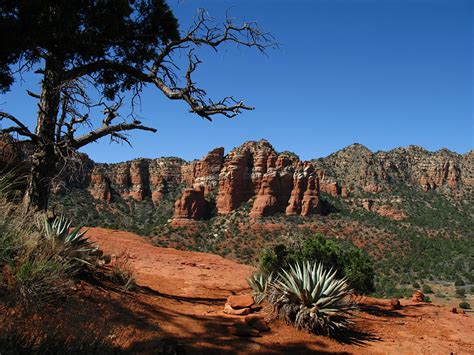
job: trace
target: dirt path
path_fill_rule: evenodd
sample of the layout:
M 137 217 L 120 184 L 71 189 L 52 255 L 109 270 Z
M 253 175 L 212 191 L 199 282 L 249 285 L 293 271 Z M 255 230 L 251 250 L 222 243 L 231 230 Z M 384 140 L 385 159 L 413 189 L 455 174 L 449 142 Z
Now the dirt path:
M 387 300 L 361 299 L 360 310 L 356 319 L 354 336 L 347 339 L 347 343 L 341 343 L 326 337 L 307 334 L 274 320 L 270 323 L 271 331 L 258 338 L 241 338 L 230 334 L 226 328 L 237 320 L 223 313 L 224 300 L 228 295 L 249 292 L 246 280 L 253 268 L 223 258 L 217 255 L 155 247 L 142 238 L 131 233 L 94 228 L 87 235 L 107 253 L 113 255 L 128 254 L 139 285 L 150 291 L 138 296 L 136 302 L 125 305 L 132 314 L 124 314 L 122 319 L 118 320 L 127 339 L 123 346 L 138 352 L 151 353 L 163 339 L 172 339 L 183 346 L 188 354 L 255 353 L 292 353 L 296 354 L 311 353 L 401 354 L 474 354 L 474 317 L 452 313 L 448 308 L 437 305 L 414 303 L 402 300 L 403 310 L 391 311 Z

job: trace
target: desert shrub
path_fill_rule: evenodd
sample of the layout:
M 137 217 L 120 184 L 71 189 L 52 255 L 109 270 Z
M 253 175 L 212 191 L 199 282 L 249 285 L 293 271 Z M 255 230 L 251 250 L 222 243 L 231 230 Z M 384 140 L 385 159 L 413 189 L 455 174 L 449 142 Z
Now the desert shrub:
M 461 278 L 457 278 L 454 283 L 454 284 L 456 287 L 459 286 L 464 286 L 465 284 L 465 283 Z
M 471 286 L 470 289 L 470 293 L 474 293 L 474 286 Z
M 276 281 L 270 284 L 268 300 L 279 317 L 299 329 L 303 329 L 317 334 L 336 335 L 342 331 L 347 330 L 350 324 L 349 318 L 350 312 L 355 307 L 351 299 L 352 291 L 345 279 L 336 279 L 336 270 L 326 268 L 320 263 L 305 261 L 301 261 L 289 266 L 289 270 L 281 270 Z
M 261 254 L 260 261 L 260 271 L 267 273 L 278 273 L 280 269 L 288 269 L 291 264 L 300 261 L 309 261 L 323 264 L 327 268 L 332 268 L 336 271 L 337 277 L 341 278 L 346 277 L 349 285 L 358 293 L 369 293 L 374 291 L 374 270 L 372 261 L 363 251 L 348 243 L 344 244 L 338 241 L 317 234 L 304 240 L 300 237 L 291 245 L 278 244 L 268 249 L 264 249 Z
M 423 298 L 423 302 L 429 303 L 433 302 L 432 301 L 430 297 L 425 295 Z
M 113 260 L 111 264 L 112 268 L 111 275 L 112 281 L 116 282 L 122 286 L 124 290 L 130 290 L 136 285 L 135 280 L 135 275 L 134 270 L 130 262 L 130 256 L 125 253 L 121 253 Z
M 430 286 L 426 284 L 424 284 L 422 288 L 422 292 L 426 294 L 429 294 L 434 293 L 431 287 L 432 286 Z
M 79 273 L 88 268 L 96 266 L 104 254 L 85 237 L 86 230 L 81 231 L 81 225 L 71 231 L 72 221 L 62 216 L 54 218 L 51 222 L 48 218 L 43 217 L 41 232 L 42 237 L 45 239 L 45 243 L 50 247 L 52 251 L 56 252 L 59 259 L 66 260 L 70 263 L 69 274 Z
M 471 307 L 469 303 L 464 301 L 459 303 L 459 307 L 462 309 L 470 309 Z
M 102 254 L 86 240 L 83 233 L 78 230 L 70 231 L 71 222 L 63 217 L 50 221 L 42 214 L 25 211 L 7 196 L 9 190 L 13 184 L 8 182 L 13 176 L 0 175 L 0 273 L 2 277 L 0 281 L 0 286 L 16 300 L 29 304 L 35 304 L 39 302 L 50 302 L 66 295 L 70 290 L 75 277 L 83 270 L 96 264 Z

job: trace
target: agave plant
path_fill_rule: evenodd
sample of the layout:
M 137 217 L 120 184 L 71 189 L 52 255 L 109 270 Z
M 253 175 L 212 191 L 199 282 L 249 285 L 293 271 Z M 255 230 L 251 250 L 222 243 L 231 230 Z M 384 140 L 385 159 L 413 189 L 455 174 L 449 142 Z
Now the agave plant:
M 251 277 L 247 279 L 248 285 L 252 288 L 252 292 L 254 299 L 257 304 L 261 303 L 267 295 L 269 285 L 273 282 L 274 278 L 273 273 L 268 273 L 257 271 L 252 274 Z
M 69 259 L 78 270 L 85 266 L 91 266 L 96 263 L 98 259 L 102 256 L 102 252 L 91 243 L 85 236 L 88 230 L 82 230 L 82 225 L 71 230 L 72 221 L 62 216 L 57 217 L 51 222 L 48 218 L 44 217 L 43 222 L 43 235 L 51 243 L 51 248 L 60 250 L 60 255 L 65 258 Z
M 350 311 L 355 307 L 351 299 L 352 291 L 345 279 L 336 279 L 336 270 L 326 270 L 322 264 L 311 263 L 307 261 L 293 264 L 288 271 L 283 270 L 276 281 L 272 283 L 269 295 L 269 301 L 273 306 L 277 314 L 286 321 L 293 324 L 299 329 L 304 329 L 311 332 L 320 334 L 335 335 L 349 327 L 350 323 Z

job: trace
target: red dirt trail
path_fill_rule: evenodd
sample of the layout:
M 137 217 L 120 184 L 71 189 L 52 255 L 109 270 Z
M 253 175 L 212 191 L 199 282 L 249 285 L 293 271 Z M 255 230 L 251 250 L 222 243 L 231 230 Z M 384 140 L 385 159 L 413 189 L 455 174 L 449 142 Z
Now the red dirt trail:
M 126 340 L 121 340 L 120 346 L 140 353 L 153 353 L 156 346 L 163 338 L 172 339 L 183 347 L 187 354 L 258 353 L 274 354 L 283 353 L 302 354 L 306 353 L 373 354 L 474 354 L 474 316 L 451 313 L 449 308 L 434 304 L 416 303 L 401 299 L 402 310 L 391 311 L 387 300 L 365 298 L 360 300 L 360 309 L 355 320 L 354 334 L 341 342 L 322 336 L 318 336 L 301 332 L 277 320 L 270 320 L 271 330 L 255 338 L 241 338 L 229 333 L 226 327 L 236 322 L 236 318 L 223 313 L 225 299 L 229 294 L 249 293 L 246 279 L 254 268 L 221 257 L 217 255 L 156 247 L 133 233 L 96 228 L 91 228 L 88 233 L 91 240 L 99 245 L 104 252 L 113 255 L 128 254 L 138 285 L 149 291 L 137 294 L 134 301 L 121 306 L 130 313 L 117 316 L 117 324 L 121 323 L 121 332 L 127 334 Z

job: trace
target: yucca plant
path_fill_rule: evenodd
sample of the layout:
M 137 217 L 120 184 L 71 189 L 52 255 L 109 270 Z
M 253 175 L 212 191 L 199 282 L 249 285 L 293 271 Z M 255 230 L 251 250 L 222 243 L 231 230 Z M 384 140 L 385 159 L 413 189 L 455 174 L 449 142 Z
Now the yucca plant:
M 273 273 L 267 273 L 259 271 L 255 271 L 257 272 L 252 273 L 251 277 L 247 279 L 248 285 L 252 288 L 252 292 L 254 299 L 257 304 L 261 303 L 267 295 L 268 290 L 269 286 L 274 280 Z
M 278 316 L 287 322 L 293 324 L 299 329 L 303 329 L 318 334 L 335 335 L 347 329 L 350 324 L 350 311 L 354 309 L 354 304 L 351 297 L 353 292 L 344 279 L 336 279 L 336 271 L 331 269 L 327 270 L 322 264 L 311 263 L 307 261 L 291 265 L 289 270 L 281 271 L 277 280 L 271 284 L 268 299 Z
M 52 249 L 58 250 L 58 255 L 69 260 L 72 266 L 78 271 L 88 266 L 93 266 L 102 257 L 102 252 L 96 247 L 85 237 L 87 230 L 82 230 L 82 225 L 71 230 L 72 221 L 62 215 L 51 221 L 46 217 L 43 217 L 43 234 L 50 244 Z

